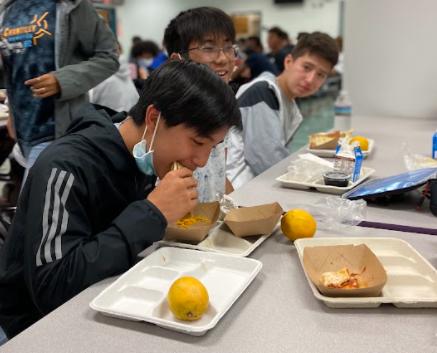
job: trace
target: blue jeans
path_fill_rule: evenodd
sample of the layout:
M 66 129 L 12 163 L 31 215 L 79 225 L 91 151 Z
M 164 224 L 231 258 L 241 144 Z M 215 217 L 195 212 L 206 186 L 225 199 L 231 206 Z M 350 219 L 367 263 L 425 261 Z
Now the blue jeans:
M 0 326 L 0 346 L 7 342 L 8 340 L 5 333 L 4 332 Z
M 28 175 L 30 169 L 34 164 L 38 157 L 44 150 L 47 147 L 53 142 L 51 141 L 47 142 L 44 142 L 35 146 L 31 147 L 24 146 L 23 149 L 23 153 L 27 163 L 27 167 L 26 167 L 22 185 L 24 185 Z

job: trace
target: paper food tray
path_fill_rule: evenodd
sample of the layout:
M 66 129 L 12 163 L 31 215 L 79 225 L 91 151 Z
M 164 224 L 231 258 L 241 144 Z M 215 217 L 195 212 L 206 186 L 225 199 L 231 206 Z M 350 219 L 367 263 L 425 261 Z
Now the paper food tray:
M 333 158 L 335 155 L 335 149 L 327 149 L 329 150 L 324 149 L 320 150 L 321 149 L 313 149 L 309 147 L 305 150 L 317 156 L 322 157 Z M 373 139 L 368 139 L 369 145 L 368 150 L 366 151 L 362 151 L 364 159 L 372 153 L 375 142 Z
M 340 187 L 328 185 L 325 185 L 322 177 L 311 183 L 307 182 L 301 182 L 290 180 L 288 178 L 287 173 L 284 174 L 277 178 L 276 180 L 280 182 L 282 186 L 290 188 L 305 190 L 312 188 L 314 188 L 320 192 L 341 195 L 346 192 L 350 190 L 361 183 L 373 174 L 375 173 L 375 169 L 363 167 L 362 170 L 360 179 L 355 182 L 349 182 L 349 185 L 346 187 Z
M 315 297 L 323 302 L 328 306 L 334 308 L 375 308 L 384 303 L 390 303 L 400 308 L 437 308 L 437 270 L 414 249 L 408 242 L 395 238 L 312 238 L 310 239 L 299 239 L 294 242 L 301 262 L 303 264 L 303 253 L 305 247 L 342 245 L 352 244 L 356 245 L 363 244 L 367 245 L 377 257 L 386 270 L 388 279 L 379 297 L 341 297 L 333 298 L 322 295 L 312 281 L 307 277 L 310 286 Z
M 165 328 L 196 336 L 202 335 L 214 327 L 217 323 L 249 285 L 262 267 L 262 263 L 257 260 L 191 250 L 167 247 L 159 249 L 144 259 L 99 294 L 90 304 L 91 308 L 106 315 L 137 321 L 146 321 Z M 199 320 L 193 321 L 183 321 L 175 318 L 168 308 L 167 299 L 167 293 L 172 283 L 177 279 L 184 276 L 191 276 L 200 280 L 207 289 L 209 296 L 209 308 Z
M 268 238 L 272 234 L 276 232 L 279 229 L 280 223 L 279 221 L 272 233 L 266 235 L 241 238 L 234 235 L 232 233 L 225 223 L 219 221 L 215 227 L 210 230 L 209 234 L 202 242 L 195 244 L 186 243 L 173 240 L 163 240 L 156 243 L 162 246 L 170 246 L 182 248 L 206 251 L 231 255 L 244 257 L 248 256 Z

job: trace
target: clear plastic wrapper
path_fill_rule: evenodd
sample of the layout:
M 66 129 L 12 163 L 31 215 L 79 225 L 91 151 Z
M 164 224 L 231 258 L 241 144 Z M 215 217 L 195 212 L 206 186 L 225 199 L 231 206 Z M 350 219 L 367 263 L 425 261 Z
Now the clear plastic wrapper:
M 218 220 L 221 221 L 223 221 L 225 217 L 230 210 L 238 208 L 238 206 L 235 202 L 231 197 L 227 195 L 223 195 L 223 196 L 220 200 L 220 215 Z
M 433 168 L 437 168 L 437 160 L 421 155 L 413 154 L 407 142 L 404 142 L 402 149 L 403 153 L 404 164 L 405 164 L 407 170 L 412 171 L 420 169 Z
M 366 216 L 367 203 L 363 200 L 359 200 L 353 201 L 330 196 L 321 199 L 313 205 L 291 204 L 287 204 L 287 210 L 296 209 L 302 209 L 310 213 L 314 218 L 316 220 L 318 229 L 330 230 L 345 226 L 357 226 L 361 221 L 365 220 Z
M 287 177 L 290 180 L 298 182 L 313 182 L 322 177 L 323 173 L 327 171 L 333 170 L 329 166 L 321 164 L 311 160 L 304 159 L 300 159 L 292 162 L 288 168 L 288 172 Z

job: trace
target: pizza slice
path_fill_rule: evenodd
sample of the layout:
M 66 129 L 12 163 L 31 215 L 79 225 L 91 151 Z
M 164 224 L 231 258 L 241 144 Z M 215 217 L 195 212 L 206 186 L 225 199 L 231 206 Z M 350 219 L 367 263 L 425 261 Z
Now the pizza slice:
M 340 131 L 337 130 L 330 133 L 321 133 L 313 134 L 309 136 L 309 140 L 310 148 L 316 148 L 320 146 L 325 145 L 330 142 L 336 141 L 337 142 L 340 137 Z
M 332 288 L 343 289 L 356 289 L 369 287 L 368 286 L 367 282 L 362 278 L 361 274 L 351 273 L 350 274 L 349 270 L 345 267 L 340 270 L 335 272 L 326 272 L 321 275 L 321 282 L 324 286 Z

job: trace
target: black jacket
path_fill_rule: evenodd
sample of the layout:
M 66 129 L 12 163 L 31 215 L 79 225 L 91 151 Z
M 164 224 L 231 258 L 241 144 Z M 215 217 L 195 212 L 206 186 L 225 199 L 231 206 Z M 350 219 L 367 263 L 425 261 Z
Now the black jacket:
M 42 153 L 31 170 L 22 193 L 14 220 L 5 242 L 0 251 L 0 324 L 9 338 L 14 336 L 91 285 L 108 277 L 120 274 L 134 265 L 137 254 L 154 242 L 162 239 L 167 223 L 161 212 L 145 198 L 155 186 L 156 177 L 146 177 L 138 169 L 134 159 L 126 147 L 120 133 L 106 114 L 97 111 L 88 103 L 79 113 L 64 136 L 56 141 Z

